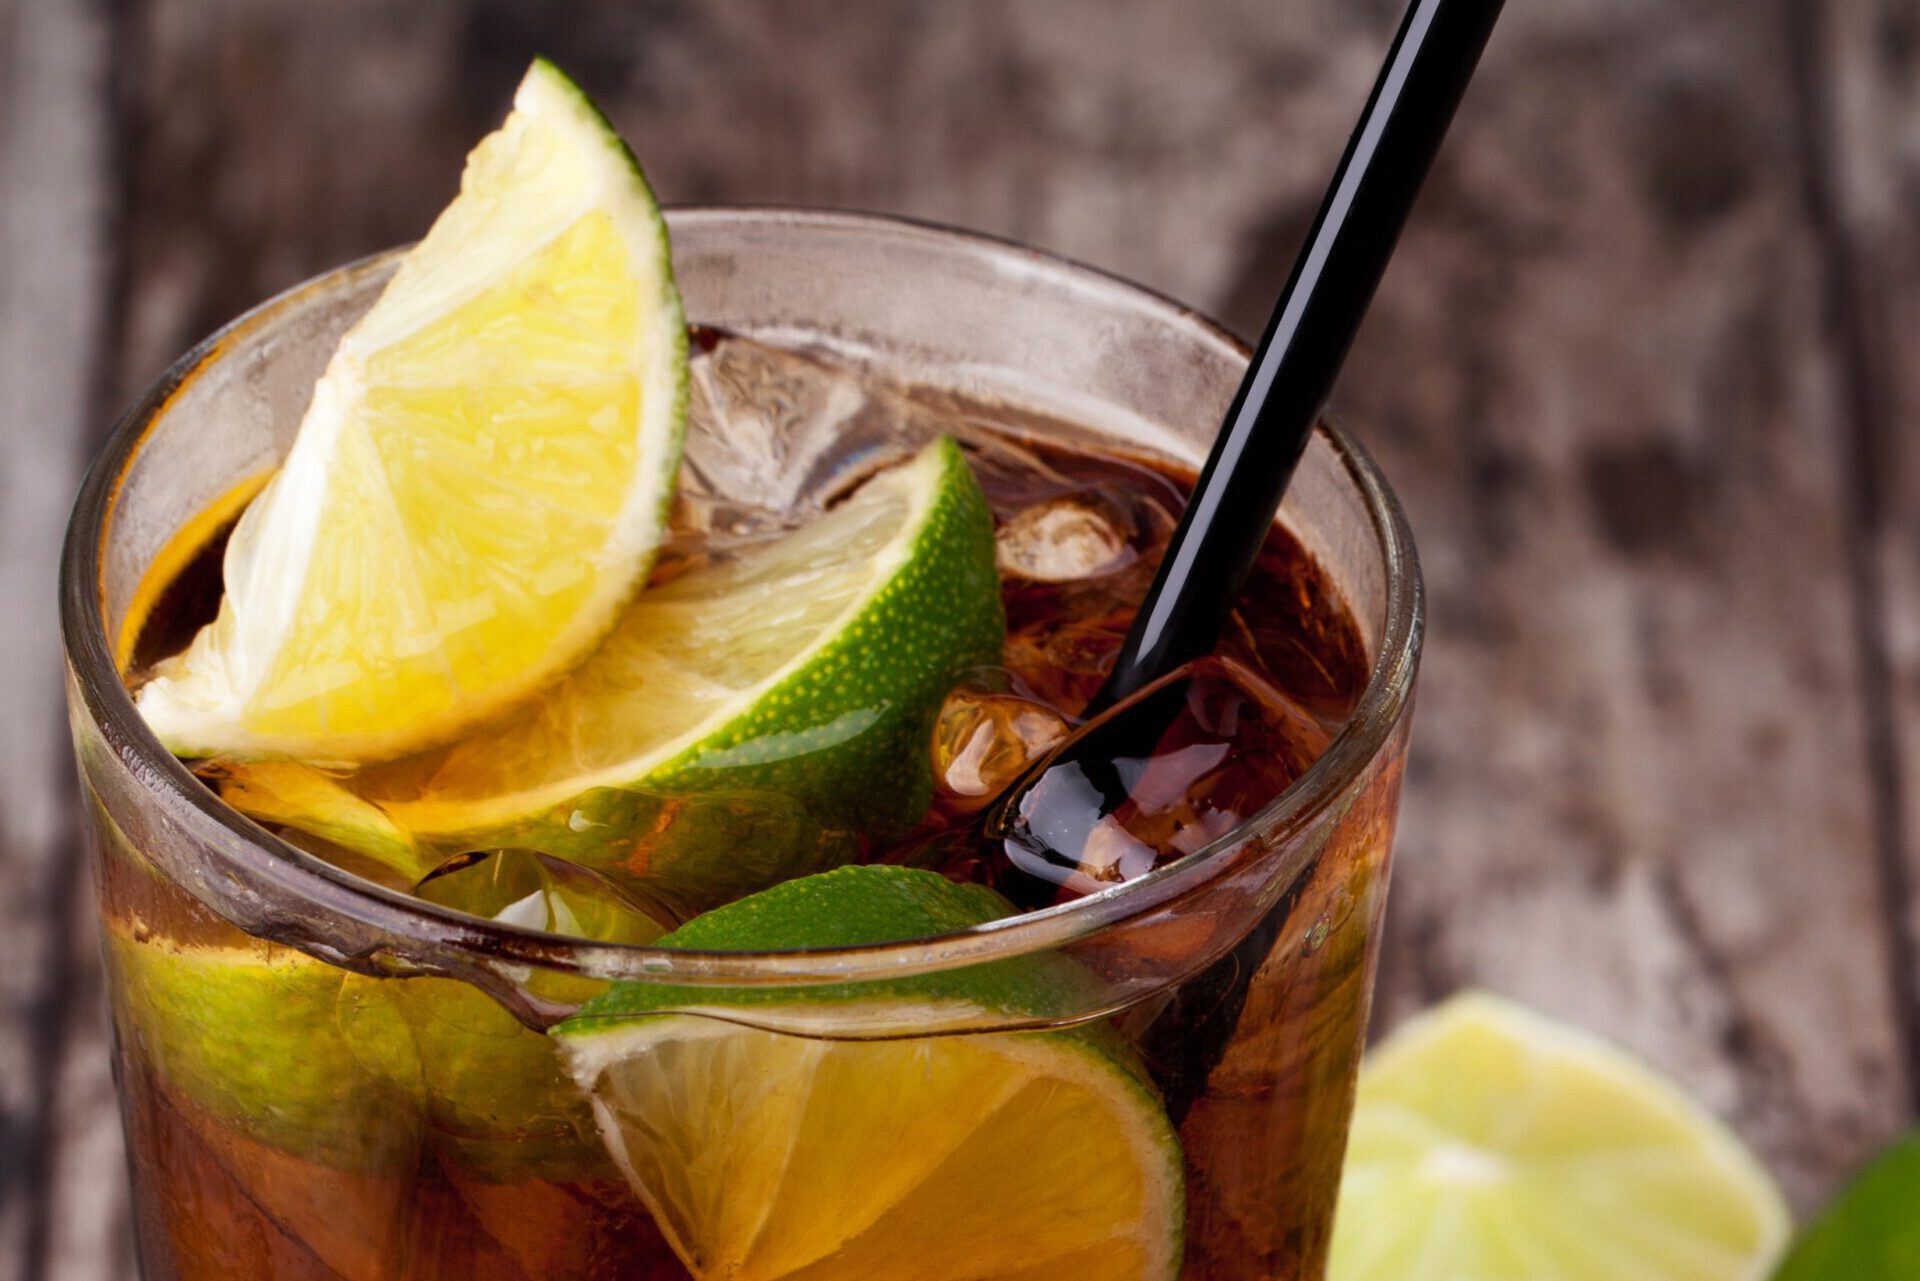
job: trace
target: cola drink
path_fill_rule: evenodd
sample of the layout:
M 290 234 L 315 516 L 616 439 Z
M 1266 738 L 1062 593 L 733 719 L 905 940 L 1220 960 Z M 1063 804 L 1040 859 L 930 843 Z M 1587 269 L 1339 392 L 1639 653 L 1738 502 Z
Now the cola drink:
M 915 382 L 910 358 L 881 370 L 828 344 L 785 340 L 777 325 L 759 336 L 710 327 L 695 331 L 693 429 L 661 582 L 795 529 L 936 434 L 959 440 L 993 512 L 1006 640 L 998 661 L 960 672 L 924 727 L 933 796 L 909 831 L 833 846 L 835 859 L 926 868 L 995 891 L 1010 913 L 969 957 L 921 939 L 839 961 L 849 987 L 896 972 L 1004 967 L 1038 954 L 1070 967 L 1072 1002 L 1037 1018 L 943 1011 L 884 1031 L 903 1068 L 942 1039 L 1096 1034 L 1126 1064 L 1178 1161 L 1173 1222 L 1139 1225 L 1154 1275 L 1220 1280 L 1320 1277 L 1367 1008 L 1398 788 L 1411 667 L 1382 660 L 1391 646 L 1418 653 L 1378 594 L 1402 566 L 1354 583 L 1287 524 L 1275 525 L 1216 653 L 1139 698 L 1159 701 L 1157 734 L 1106 761 L 1126 803 L 1092 811 L 1043 766 L 1058 745 L 1135 710 L 1084 720 L 1150 580 L 1192 481 L 1187 465 L 1094 415 L 1085 422 L 941 381 Z M 278 824 L 270 845 L 221 807 L 234 762 L 194 762 L 209 790 L 162 801 L 165 769 L 130 770 L 95 720 L 83 687 L 75 717 L 104 929 L 143 1272 L 151 1278 L 659 1279 L 746 1275 L 703 1260 L 566 1069 L 549 1031 L 618 978 L 644 982 L 656 940 L 709 907 L 537 844 L 435 851 L 430 873 L 408 879 L 324 825 Z M 219 603 L 219 552 L 260 460 L 234 456 L 187 512 L 172 494 L 171 537 L 135 560 L 133 584 L 103 594 L 123 623 L 116 681 L 181 648 Z M 924 1263 L 923 1276 L 1106 1276 L 1120 1264 L 1034 1258 L 1011 1271 L 983 1246 Z M 277 349 L 238 345 L 212 361 L 290 362 L 286 382 L 310 372 L 316 303 L 283 302 Z M 814 839 L 774 798 L 724 799 L 742 841 Z M 837 1194 L 918 1159 L 906 1149 L 872 1151 L 806 1193 L 831 1217 Z M 272 407 L 250 372 L 206 403 L 156 398 L 146 417 Z M 707 983 L 819 984 L 769 975 L 803 956 L 708 961 Z M 755 1036 L 832 1044 L 873 1035 L 871 1027 L 779 1024 L 740 1014 Z M 1014 1136 L 986 1125 L 976 1141 L 1010 1169 L 1038 1160 Z M 1360 459 L 1347 503 L 1365 513 L 1374 479 Z M 795 1275 L 839 1276 L 829 1254 Z M 700 258 L 685 273 L 698 316 Z M 79 683 L 104 679 L 78 656 Z M 1382 671 L 1403 685 L 1380 702 Z

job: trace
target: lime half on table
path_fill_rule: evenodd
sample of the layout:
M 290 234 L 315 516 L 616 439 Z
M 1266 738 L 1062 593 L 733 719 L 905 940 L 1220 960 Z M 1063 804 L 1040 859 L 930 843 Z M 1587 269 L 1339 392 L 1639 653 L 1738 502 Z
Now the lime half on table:
M 887 1040 L 828 1040 L 791 1035 L 727 1020 L 777 1020 L 782 1002 L 898 1006 L 898 1032 L 929 1009 L 1035 1015 L 1070 1007 L 1083 974 L 1063 957 L 1029 957 L 874 985 L 817 988 L 800 997 L 774 989 L 690 989 L 641 984 L 617 986 L 556 1029 L 575 1079 L 589 1092 L 608 1148 L 695 1277 L 749 1281 L 1018 1278 L 1028 1281 L 1164 1281 L 1179 1274 L 1183 1244 L 1184 1198 L 1182 1151 L 1155 1092 L 1124 1043 L 1102 1024 L 1061 1031 L 970 1033 Z M 964 929 L 1010 911 L 993 892 L 910 868 L 856 866 L 790 882 L 702 916 L 663 939 L 660 946 L 710 950 L 843 946 L 901 940 Z
M 332 355 L 281 470 L 241 517 L 225 553 L 225 595 L 217 618 L 139 692 L 139 707 L 163 743 L 179 755 L 293 759 L 342 765 L 389 758 L 448 740 L 541 688 L 583 658 L 611 628 L 645 576 L 663 533 L 685 428 L 687 336 L 661 214 L 631 154 L 579 88 L 544 60 L 526 73 L 507 121 L 470 154 L 460 192 Z
M 1328 1271 L 1329 1281 L 1763 1281 L 1788 1235 L 1789 1219 L 1779 1191 L 1756 1161 L 1723 1126 L 1669 1083 L 1598 1039 L 1493 998 L 1475 994 L 1456 998 L 1401 1029 L 1372 1055 L 1362 1072 Z

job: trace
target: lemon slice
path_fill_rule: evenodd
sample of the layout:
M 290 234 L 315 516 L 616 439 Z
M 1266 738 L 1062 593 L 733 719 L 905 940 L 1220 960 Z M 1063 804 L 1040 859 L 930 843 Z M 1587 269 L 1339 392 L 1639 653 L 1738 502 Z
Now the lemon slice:
M 960 670 L 999 659 L 1003 634 L 991 514 L 959 446 L 944 438 L 867 482 L 831 511 L 789 535 L 650 587 L 631 604 L 614 632 L 586 662 L 512 716 L 449 747 L 328 781 L 295 764 L 222 769 L 222 797 L 256 818 L 308 830 L 377 858 L 390 859 L 398 836 L 443 853 L 503 846 L 529 847 L 617 871 L 699 907 L 847 861 L 857 853 L 849 833 L 887 840 L 921 817 L 930 797 L 930 720 Z
M 958 1281 L 988 1277 L 1043 1281 L 1163 1281 L 1179 1274 L 1183 1250 L 1184 1188 L 1180 1147 L 1156 1095 L 1123 1043 L 1105 1026 L 1053 1032 L 993 1032 L 872 1041 L 815 1039 L 726 1022 L 726 1016 L 766 1019 L 794 993 L 678 989 L 632 984 L 617 987 L 556 1029 L 575 1079 L 588 1091 L 608 1148 L 694 1277 L 750 1281 Z M 964 928 L 1010 910 L 989 891 L 910 868 L 855 866 L 785 884 L 695 919 L 660 944 L 705 950 L 872 943 Z M 916 1010 L 971 1002 L 985 1009 L 1045 1012 L 1052 995 L 1070 1006 L 1078 967 L 1044 955 L 883 983 L 876 992 L 845 985 L 811 991 L 805 1003 L 896 1004 L 902 1029 Z M 672 1012 L 692 1001 L 720 1017 Z
M 1670 1084 L 1604 1042 L 1483 994 L 1458 997 L 1401 1030 L 1370 1057 L 1361 1077 L 1327 1276 L 1332 1281 L 1752 1281 L 1765 1277 L 1787 1238 L 1790 1220 L 1780 1194 L 1762 1168 L 1724 1127 Z
M 581 90 L 544 60 L 526 73 L 507 121 L 470 154 L 459 195 L 402 263 L 372 310 L 343 338 L 313 396 L 282 470 L 241 518 L 225 555 L 225 596 L 217 619 L 140 691 L 139 707 L 161 740 L 178 755 L 280 757 L 339 764 L 385 759 L 452 738 L 570 669 L 611 627 L 645 575 L 663 530 L 685 426 L 686 334 L 661 215 L 633 158 Z

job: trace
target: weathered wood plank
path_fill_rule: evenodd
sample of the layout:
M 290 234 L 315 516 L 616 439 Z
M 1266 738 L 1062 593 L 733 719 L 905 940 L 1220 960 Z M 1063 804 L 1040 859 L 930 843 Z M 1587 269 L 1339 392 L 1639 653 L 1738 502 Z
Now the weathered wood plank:
M 1861 586 L 1870 703 L 1878 716 L 1876 775 L 1890 916 L 1899 938 L 1895 959 L 1911 1075 L 1910 1107 L 1920 1115 L 1920 456 L 1910 430 L 1920 410 L 1920 129 L 1920 10 L 1902 0 L 1835 0 L 1805 7 L 1810 143 L 1823 161 L 1811 199 L 1829 234 L 1829 336 L 1842 375 L 1835 391 L 1853 435 L 1849 499 L 1856 507 L 1858 538 L 1852 570 Z
M 1345 383 L 1344 401 L 1398 480 L 1424 539 L 1435 620 L 1383 995 L 1395 1016 L 1459 982 L 1487 983 L 1611 1033 L 1675 1073 L 1754 1141 L 1803 1205 L 1903 1121 L 1907 1089 L 1894 1015 L 1847 552 L 1846 419 L 1830 392 L 1837 370 L 1821 335 L 1823 245 L 1808 221 L 1791 65 L 1796 31 L 1788 4 L 1719 2 L 1686 6 L 1518 6 L 1510 12 Z
M 57 993 L 66 1021 L 54 1070 L 52 1111 L 48 1117 L 54 1139 L 46 1173 L 41 1276 L 46 1281 L 129 1281 L 134 1276 L 124 1147 L 110 1064 L 110 1050 L 98 950 L 97 907 L 83 884 L 70 905 L 66 975 Z
M 57 1113 L 68 1088 L 94 1099 L 111 1089 L 104 1054 L 64 1055 L 66 1044 L 100 1029 L 96 953 L 86 941 L 78 950 L 64 927 L 69 908 L 83 899 L 84 873 L 77 857 L 72 783 L 61 701 L 54 572 L 66 509 L 78 479 L 93 391 L 104 298 L 108 118 L 106 88 L 107 30 L 101 4 L 0 0 L 0 224 L 0 461 L 0 656 L 0 773 L 7 795 L 0 807 L 0 958 L 0 1274 L 24 1278 L 54 1275 L 74 1281 L 125 1274 L 66 1257 L 51 1237 L 49 1181 L 79 1161 L 94 1188 L 64 1205 L 100 1242 L 114 1239 L 120 1166 L 114 1116 L 92 1108 L 63 1127 Z
M 1822 250 L 1805 208 L 1791 83 L 1791 2 L 1513 6 L 1339 394 L 1404 491 L 1426 552 L 1435 619 L 1382 999 L 1387 1023 L 1456 983 L 1488 983 L 1616 1036 L 1676 1073 L 1751 1136 L 1804 1202 L 1899 1121 L 1904 1105 L 1846 555 L 1842 420 L 1820 327 Z M 1398 3 L 1217 4 L 876 0 L 850 22 L 843 6 L 577 3 L 556 13 L 496 0 L 394 6 L 141 0 L 128 254 L 126 387 L 145 380 L 200 332 L 310 271 L 416 234 L 451 189 L 461 152 L 498 114 L 529 53 L 550 52 L 601 96 L 668 201 L 788 201 L 885 209 L 979 227 L 1083 257 L 1255 325 L 1284 272 L 1398 11 Z
M 359 0 L 316 7 L 282 0 L 144 0 L 128 7 L 127 66 L 120 68 L 131 104 L 124 243 L 126 286 L 118 382 L 121 400 L 129 399 L 193 342 L 240 312 L 318 270 L 418 236 L 454 191 L 469 132 L 454 114 L 459 98 L 459 4 L 440 0 L 402 6 Z
M 1204 21 L 1153 0 L 1035 5 L 1003 0 L 964 5 L 888 0 L 863 5 L 857 21 L 824 0 L 760 7 L 585 0 L 547 11 L 503 0 L 437 0 L 401 7 L 360 0 L 320 7 L 283 0 L 139 0 L 138 65 L 127 70 L 138 102 L 129 220 L 128 395 L 198 336 L 265 296 L 317 270 L 416 236 L 452 191 L 464 150 L 500 117 L 530 55 L 546 52 L 582 79 L 633 143 L 664 201 L 821 204 L 896 212 L 1008 235 L 1127 272 L 1185 299 L 1220 300 L 1240 277 L 1242 244 L 1270 221 L 1277 198 L 1296 221 L 1355 107 L 1327 91 L 1365 81 L 1377 59 L 1378 18 L 1359 25 L 1339 7 L 1281 17 L 1254 0 L 1209 5 Z

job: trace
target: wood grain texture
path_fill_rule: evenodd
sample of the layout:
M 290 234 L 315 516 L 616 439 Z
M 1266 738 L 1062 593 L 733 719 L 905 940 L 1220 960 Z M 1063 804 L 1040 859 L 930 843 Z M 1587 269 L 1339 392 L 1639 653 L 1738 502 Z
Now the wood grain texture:
M 1804 43 L 1813 53 L 1807 71 L 1809 144 L 1822 158 L 1809 212 L 1823 226 L 1829 248 L 1828 327 L 1843 380 L 1837 390 L 1850 428 L 1849 497 L 1856 511 L 1850 560 L 1867 673 L 1866 702 L 1876 721 L 1876 793 L 1881 814 L 1880 848 L 1908 1058 L 1913 1106 L 1920 1110 L 1920 561 L 1920 457 L 1911 428 L 1920 415 L 1920 368 L 1914 335 L 1920 332 L 1920 64 L 1920 9 L 1901 0 L 1838 0 L 1803 8 Z
M 123 1166 L 107 1068 L 97 982 L 98 960 L 75 839 L 76 817 L 60 684 L 54 572 L 66 512 L 82 466 L 106 321 L 110 34 L 101 4 L 0 0 L 0 212 L 0 564 L 0 772 L 6 795 L 0 806 L 0 980 L 0 1276 L 85 1281 L 125 1277 Z M 56 1215 L 87 1227 L 81 1248 L 55 1232 Z M 72 1115 L 68 1102 L 86 1100 L 85 1115 Z M 62 1184 L 58 1209 L 49 1187 Z
M 1345 382 L 1343 399 L 1401 489 L 1422 538 L 1435 615 L 1382 995 L 1395 1016 L 1460 983 L 1488 984 L 1610 1034 L 1685 1081 L 1754 1143 L 1803 1206 L 1907 1119 L 1909 1099 L 1885 929 L 1869 719 L 1848 574 L 1847 420 L 1823 315 L 1825 247 L 1807 216 L 1790 7 L 1740 2 L 1685 6 L 1517 7 L 1500 36 Z
M 1920 19 L 1908 0 L 1571 0 L 1510 8 L 1337 395 L 1407 500 L 1425 558 L 1434 611 L 1377 1022 L 1387 1027 L 1454 986 L 1486 984 L 1614 1036 L 1677 1076 L 1753 1141 L 1803 1206 L 1914 1113 L 1920 980 L 1920 459 L 1899 432 L 1920 406 Z M 92 345 L 112 334 L 105 395 L 124 402 L 192 341 L 242 309 L 318 270 L 417 235 L 452 192 L 464 150 L 498 118 L 529 55 L 552 54 L 604 102 L 667 201 L 816 203 L 900 212 L 1019 238 L 1133 277 L 1253 330 L 1283 278 L 1399 11 L 1398 1 L 999 0 L 701 5 L 682 0 L 412 0 L 126 0 L 113 8 L 0 0 L 0 191 L 30 193 L 0 206 L 0 451 L 7 488 L 0 571 L 12 599 L 42 600 L 81 439 L 98 440 L 106 415 L 87 412 Z M 8 905 L 0 975 L 0 1272 L 35 1249 L 58 1281 L 110 1275 L 125 1262 L 92 1187 L 117 1189 L 97 1019 L 86 1021 L 88 974 L 49 934 L 69 808 L 45 613 L 15 610 L 0 625 L 30 661 L 0 669 L 0 712 L 25 731 L 0 737 L 0 768 L 47 785 L 8 791 L 0 858 L 31 892 Z M 112 211 L 105 211 L 109 46 L 121 90 Z M 115 214 L 123 266 L 109 316 L 100 238 Z
M 119 1109 L 109 1068 L 110 1050 L 99 959 L 95 901 L 83 884 L 71 900 L 65 931 L 67 943 L 65 973 L 58 990 L 66 1026 L 60 1035 L 57 1055 L 51 1056 L 53 1097 L 47 1119 L 53 1142 L 45 1161 L 45 1182 L 40 1186 L 42 1243 L 35 1268 L 22 1273 L 52 1281 L 130 1281 L 135 1273 Z

